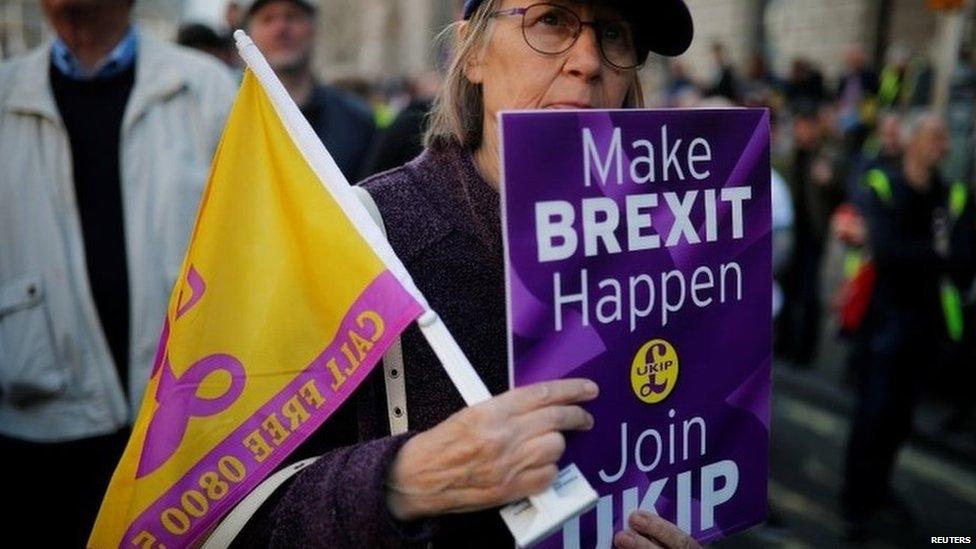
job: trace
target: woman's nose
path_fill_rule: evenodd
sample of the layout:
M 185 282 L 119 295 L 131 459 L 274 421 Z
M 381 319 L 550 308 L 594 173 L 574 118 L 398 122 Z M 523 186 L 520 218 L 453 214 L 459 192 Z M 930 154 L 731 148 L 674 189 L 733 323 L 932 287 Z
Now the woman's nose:
M 573 46 L 569 51 L 565 69 L 575 76 L 580 76 L 587 79 L 595 78 L 599 73 L 602 63 L 602 59 L 596 31 L 592 26 L 585 26 L 580 30 L 580 35 Z

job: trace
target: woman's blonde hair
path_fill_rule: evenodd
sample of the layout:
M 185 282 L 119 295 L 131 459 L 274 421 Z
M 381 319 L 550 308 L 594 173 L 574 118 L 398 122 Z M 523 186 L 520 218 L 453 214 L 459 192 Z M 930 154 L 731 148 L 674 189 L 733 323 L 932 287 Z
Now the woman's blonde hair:
M 481 85 L 472 83 L 465 75 L 465 68 L 475 55 L 485 51 L 491 36 L 492 13 L 497 10 L 501 0 L 485 0 L 467 22 L 467 28 L 463 36 L 460 30 L 464 22 L 456 22 L 444 29 L 438 40 L 448 42 L 451 59 L 444 83 L 435 100 L 428 118 L 428 127 L 425 134 L 424 144 L 428 148 L 437 150 L 457 143 L 467 150 L 476 150 L 481 144 L 482 139 L 484 110 Z M 638 76 L 635 71 L 632 83 L 624 102 L 625 108 L 638 108 L 643 106 L 643 94 Z

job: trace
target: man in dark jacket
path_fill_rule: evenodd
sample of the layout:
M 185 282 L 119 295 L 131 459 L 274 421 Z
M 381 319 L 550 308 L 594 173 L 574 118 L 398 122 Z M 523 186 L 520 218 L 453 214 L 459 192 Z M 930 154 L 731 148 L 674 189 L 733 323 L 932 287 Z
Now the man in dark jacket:
M 723 97 L 734 103 L 740 101 L 739 92 L 739 83 L 734 68 L 728 59 L 723 43 L 716 42 L 712 44 L 713 57 L 716 67 L 716 73 L 714 81 L 712 85 L 708 91 L 708 95 Z
M 411 79 L 409 86 L 411 101 L 405 108 L 398 113 L 392 123 L 382 132 L 376 138 L 362 174 L 363 178 L 395 168 L 405 164 L 420 154 L 423 149 L 423 136 L 426 128 L 427 118 L 441 85 L 441 77 L 437 72 L 431 71 Z
M 924 114 L 906 124 L 906 148 L 900 163 L 881 163 L 866 173 L 861 208 L 866 220 L 871 253 L 877 273 L 870 309 L 861 336 L 865 338 L 866 357 L 858 372 L 858 399 L 849 439 L 842 501 L 849 537 L 860 541 L 867 537 L 871 515 L 881 509 L 893 510 L 906 523 L 912 517 L 906 505 L 891 493 L 889 481 L 899 447 L 910 433 L 914 404 L 925 375 L 919 372 L 932 366 L 940 340 L 959 330 L 951 296 L 953 289 L 966 288 L 973 274 L 974 217 L 972 200 L 965 186 L 946 186 L 936 167 L 948 151 L 948 136 L 944 122 L 937 115 Z
M 251 0 L 245 7 L 245 21 L 250 36 L 266 58 L 342 171 L 350 181 L 355 181 L 362 171 L 375 131 L 372 113 L 366 105 L 348 93 L 316 81 L 311 68 L 311 56 L 316 34 L 315 18 L 318 4 L 313 0 Z
M 794 110 L 799 106 L 806 103 L 811 103 L 815 105 L 819 105 L 827 100 L 829 95 L 825 87 L 822 73 L 810 60 L 803 58 L 795 58 L 791 64 L 790 75 L 784 86 L 784 92 L 790 109 Z
M 816 104 L 804 103 L 796 108 L 793 129 L 794 143 L 790 166 L 782 172 L 788 177 L 795 214 L 794 232 L 795 252 L 782 280 L 786 299 L 777 330 L 777 351 L 801 367 L 811 364 L 816 353 L 821 315 L 820 290 L 820 273 L 829 230 L 830 217 L 843 198 L 845 170 L 842 158 L 828 138 Z
M 845 53 L 845 72 L 841 75 L 836 95 L 838 104 L 838 118 L 839 128 L 845 136 L 848 152 L 858 151 L 873 128 L 879 84 L 877 73 L 867 65 L 867 57 L 862 47 L 858 45 L 850 45 Z

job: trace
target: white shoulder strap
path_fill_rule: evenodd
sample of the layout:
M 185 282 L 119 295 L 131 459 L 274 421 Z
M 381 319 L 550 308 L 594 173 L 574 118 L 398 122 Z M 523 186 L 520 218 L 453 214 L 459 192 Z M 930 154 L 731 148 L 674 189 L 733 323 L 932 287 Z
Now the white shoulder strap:
M 250 519 L 267 499 L 283 484 L 289 479 L 303 469 L 316 461 L 319 457 L 313 457 L 292 464 L 278 471 L 263 481 L 232 509 L 212 532 L 200 549 L 224 549 L 228 548 Z
M 316 461 L 319 457 L 313 457 L 290 465 L 280 470 L 266 479 L 247 495 L 219 524 L 212 532 L 201 549 L 227 549 L 247 523 L 270 496 L 289 479 L 303 469 Z M 401 340 L 398 336 L 383 358 L 384 376 L 388 408 L 388 416 L 391 434 L 395 435 L 407 432 L 408 424 Z M 360 187 L 353 187 L 353 191 L 381 230 L 386 235 L 385 226 L 378 208 L 368 192 Z
M 384 376 L 388 408 L 388 416 L 391 434 L 395 435 L 405 433 L 408 429 L 408 421 L 401 340 L 399 336 L 389 348 L 383 358 Z M 370 194 L 364 188 L 356 186 L 352 189 L 382 232 L 386 236 L 385 225 L 379 210 Z

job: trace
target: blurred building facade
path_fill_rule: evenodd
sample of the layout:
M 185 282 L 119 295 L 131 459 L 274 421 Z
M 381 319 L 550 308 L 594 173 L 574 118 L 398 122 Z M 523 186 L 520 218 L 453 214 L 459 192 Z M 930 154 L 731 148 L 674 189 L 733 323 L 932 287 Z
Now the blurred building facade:
M 687 0 L 696 22 L 696 40 L 683 59 L 691 74 L 699 79 L 707 79 L 714 69 L 709 47 L 715 42 L 723 43 L 733 64 L 742 68 L 753 53 L 761 50 L 776 73 L 784 74 L 794 58 L 802 56 L 821 68 L 830 82 L 841 72 L 844 49 L 851 44 L 859 44 L 878 61 L 889 44 L 901 44 L 912 52 L 929 56 L 933 63 L 955 57 L 949 54 L 954 42 L 972 43 L 976 9 L 975 0 L 957 0 L 963 7 L 956 12 L 935 12 L 930 6 L 948 0 Z M 448 55 L 434 43 L 439 32 L 458 16 L 461 0 L 322 0 L 316 69 L 325 80 L 358 78 L 373 81 L 400 77 L 435 67 Z M 221 15 L 228 0 L 136 0 L 136 19 L 143 27 L 164 38 L 172 38 L 183 19 L 207 12 L 213 20 L 202 21 L 220 29 L 226 24 Z M 44 24 L 38 0 L 0 0 L 0 59 L 20 53 L 40 43 L 49 33 Z M 647 75 L 653 88 L 654 74 Z
M 0 59 L 10 57 L 26 51 L 42 41 L 48 33 L 43 24 L 43 18 L 38 0 L 0 0 Z
M 442 54 L 434 47 L 437 34 L 455 18 L 458 12 L 458 2 L 450 0 L 322 0 L 320 4 L 320 43 L 316 59 L 316 68 L 327 79 L 358 77 L 372 80 L 414 73 L 435 67 Z M 163 38 L 171 39 L 186 16 L 199 19 L 200 14 L 208 14 L 202 22 L 219 29 L 227 25 L 222 17 L 227 0 L 136 0 L 136 20 L 143 28 Z M 13 56 L 35 47 L 49 36 L 38 0 L 0 0 L 0 59 Z
M 938 14 L 929 8 L 923 0 L 754 0 L 687 0 L 696 24 L 696 39 L 686 57 L 688 63 L 695 72 L 705 74 L 711 69 L 709 49 L 713 42 L 724 43 L 734 65 L 743 66 L 754 52 L 764 51 L 777 73 L 786 73 L 793 58 L 805 57 L 821 67 L 828 78 L 836 78 L 842 68 L 844 50 L 848 45 L 859 44 L 872 56 L 881 32 L 888 44 L 900 44 L 912 51 L 928 53 L 936 37 Z
M 426 69 L 435 68 L 444 55 L 434 42 L 437 35 L 456 18 L 458 10 L 457 2 L 445 0 L 329 0 L 320 3 L 320 44 L 315 66 L 326 79 L 358 77 L 373 80 L 379 80 L 417 73 Z
M 744 67 L 752 54 L 762 52 L 774 71 L 781 75 L 787 74 L 791 62 L 798 57 L 805 58 L 821 69 L 829 82 L 833 83 L 843 69 L 844 51 L 852 44 L 860 45 L 874 62 L 880 66 L 890 46 L 899 46 L 912 54 L 925 56 L 946 79 L 955 64 L 960 46 L 976 46 L 976 2 L 968 0 L 687 0 L 697 26 L 695 41 L 683 59 L 693 75 L 706 79 L 715 68 L 709 51 L 714 42 L 723 43 L 734 66 Z

